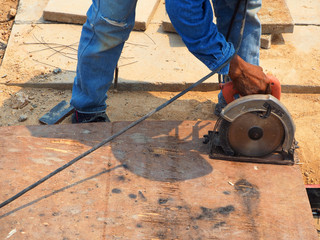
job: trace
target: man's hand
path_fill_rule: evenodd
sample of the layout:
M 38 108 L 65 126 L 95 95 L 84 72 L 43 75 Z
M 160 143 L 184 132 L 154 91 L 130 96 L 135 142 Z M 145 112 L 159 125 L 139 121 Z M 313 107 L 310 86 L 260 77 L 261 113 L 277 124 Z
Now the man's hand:
M 236 55 L 230 62 L 229 75 L 233 83 L 234 87 L 238 90 L 240 95 L 243 96 L 254 94 L 270 94 L 271 92 L 270 85 L 270 81 L 268 77 L 263 73 L 263 69 L 261 67 L 250 64 L 244 61 L 240 56 Z

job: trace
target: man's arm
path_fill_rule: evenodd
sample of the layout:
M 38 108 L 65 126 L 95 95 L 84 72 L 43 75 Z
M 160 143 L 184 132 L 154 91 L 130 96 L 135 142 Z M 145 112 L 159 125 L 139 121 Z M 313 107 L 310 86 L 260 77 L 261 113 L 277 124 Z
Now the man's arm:
M 253 65 L 246 62 L 240 57 L 236 54 L 235 57 L 230 61 L 229 76 L 233 83 L 235 88 L 239 91 L 240 95 L 244 96 L 254 94 L 261 94 L 270 93 L 270 80 L 264 73 L 262 68 L 258 66 Z

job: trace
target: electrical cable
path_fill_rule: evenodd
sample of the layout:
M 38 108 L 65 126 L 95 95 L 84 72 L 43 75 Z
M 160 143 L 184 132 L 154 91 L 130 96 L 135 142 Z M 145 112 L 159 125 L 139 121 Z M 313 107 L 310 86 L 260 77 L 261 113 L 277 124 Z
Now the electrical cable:
M 224 63 L 219 67 L 188 87 L 184 90 L 169 100 L 148 113 L 142 117 L 108 138 L 105 139 L 87 151 L 78 156 L 64 165 L 60 167 L 41 179 L 29 186 L 7 200 L 0 204 L 0 209 L 26 193 L 39 185 L 55 175 L 60 172 L 67 168 L 81 159 L 86 156 L 103 146 L 117 137 L 121 135 L 133 127 L 150 117 L 150 116 L 164 108 L 191 90 L 218 72 L 223 68 L 229 64 L 232 58 L 236 55 L 239 50 L 242 41 L 245 23 L 248 0 L 243 0 L 245 1 L 245 5 L 243 18 L 236 50 L 234 54 Z
M 226 37 L 226 39 L 227 43 L 229 40 L 230 35 L 233 27 L 234 25 L 235 18 L 240 8 L 240 4 L 242 0 L 238 0 L 237 4 L 234 11 L 229 25 L 228 30 Z M 218 81 L 220 85 L 222 82 L 223 76 L 222 74 L 218 74 Z M 241 46 L 241 43 L 240 44 Z

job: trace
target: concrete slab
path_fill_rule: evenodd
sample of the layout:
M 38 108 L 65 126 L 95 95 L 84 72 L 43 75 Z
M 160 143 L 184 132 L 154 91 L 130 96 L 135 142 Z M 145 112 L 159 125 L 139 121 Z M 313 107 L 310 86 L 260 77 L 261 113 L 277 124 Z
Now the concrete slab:
M 61 0 L 49 0 L 48 4 L 45 8 L 43 12 L 43 17 L 45 20 L 58 22 L 67 23 L 83 24 L 86 20 L 86 13 L 92 2 L 91 0 L 71 0 L 67 1 Z M 136 17 L 134 29 L 137 30 L 142 30 L 142 31 L 146 30 L 155 11 L 160 1 L 161 0 L 139 0 L 137 3 L 136 13 Z
M 74 76 L 74 72 L 76 65 L 77 52 L 79 37 L 80 39 L 81 26 L 75 25 L 33 24 L 15 24 L 13 28 L 4 59 L 0 69 L 1 76 L 6 75 L 6 78 L 1 78 L 1 82 L 24 83 L 32 83 L 47 84 L 53 82 L 59 83 L 67 81 L 71 81 L 70 76 Z M 60 68 L 64 71 L 60 74 L 53 74 L 52 70 L 56 68 Z
M 71 89 L 75 75 L 77 46 L 80 36 L 81 26 L 64 24 L 15 24 L 8 45 L 0 71 L 0 83 L 29 87 L 51 87 L 61 89 Z M 177 34 L 164 33 L 161 27 L 161 20 L 165 14 L 163 1 L 156 11 L 153 21 L 145 33 L 133 31 L 124 49 L 119 64 L 120 68 L 118 90 L 127 90 L 180 91 L 203 76 L 209 73 L 208 69 L 189 52 Z M 320 93 L 320 79 L 318 78 L 320 71 L 318 67 L 320 63 L 318 47 L 320 43 L 320 30 L 316 27 L 296 27 L 297 32 L 290 34 L 284 34 L 282 40 L 274 41 L 274 45 L 267 51 L 261 50 L 261 65 L 265 70 L 274 74 L 279 78 L 282 84 L 283 92 L 312 93 Z M 201 85 L 197 90 L 205 91 L 218 89 L 217 77 L 214 76 Z M 61 68 L 63 73 L 55 74 L 51 73 L 56 68 Z
M 61 0 L 49 0 L 48 4 L 46 6 L 43 11 L 43 17 L 45 20 L 66 23 L 83 24 L 86 20 L 86 13 L 90 6 L 92 2 L 91 0 L 71 0 L 67 1 Z
M 75 25 L 48 24 L 26 25 L 14 25 L 0 72 L 0 76 L 7 76 L 0 79 L 0 83 L 33 87 L 50 87 L 62 89 L 71 89 L 75 74 L 76 64 L 75 55 L 80 34 L 81 26 Z M 210 71 L 188 51 L 178 35 L 165 33 L 161 29 L 160 24 L 155 23 L 150 25 L 146 32 L 132 32 L 126 45 L 119 63 L 120 69 L 118 90 L 133 90 L 180 91 L 206 74 Z M 319 71 L 318 67 L 320 63 L 318 47 L 320 43 L 320 29 L 316 27 L 301 27 L 297 26 L 294 34 L 283 34 L 284 39 L 266 51 L 261 49 L 261 65 L 266 71 L 274 74 L 280 79 L 284 92 L 313 93 L 320 93 Z M 205 91 L 218 89 L 217 78 L 215 76 L 199 86 L 198 90 Z M 57 50 L 62 49 L 64 55 L 57 53 L 43 44 L 38 43 L 44 40 Z M 51 73 L 57 67 L 63 69 L 62 73 L 56 74 Z
M 318 239 L 314 226 L 311 211 L 302 179 L 301 173 L 298 166 L 285 166 L 228 162 L 209 159 L 207 145 L 202 144 L 202 135 L 213 129 L 214 121 L 157 122 L 150 121 L 143 123 L 115 140 L 111 145 L 105 146 L 0 210 L 0 239 L 11 237 L 15 239 L 72 239 L 76 238 L 83 239 L 194 239 L 195 237 L 203 239 L 307 239 L 314 240 Z M 129 122 L 117 122 L 75 125 L 33 126 L 20 126 L 0 128 L 0 134 L 4 137 L 0 145 L 1 150 L 0 187 L 5 190 L 0 193 L 1 201 L 60 166 L 105 138 L 126 126 Z
M 136 15 L 134 30 L 140 30 L 145 31 L 147 28 L 160 2 L 160 0 L 140 0 L 137 2 Z
M 75 74 L 76 64 L 75 56 L 78 41 L 80 36 L 81 26 L 73 25 L 49 24 L 39 24 L 34 26 L 28 25 L 15 25 L 7 49 L 0 71 L 0 76 L 6 75 L 6 78 L 0 78 L 0 82 L 5 83 L 35 87 L 39 86 L 46 87 L 71 88 Z M 152 23 L 146 32 L 132 32 L 132 33 L 125 47 L 119 63 L 120 70 L 119 75 L 119 88 L 123 88 L 134 90 L 168 90 L 175 91 L 182 88 L 187 84 L 195 82 L 202 75 L 209 73 L 208 69 L 188 51 L 180 38 L 177 34 L 164 34 L 161 30 L 159 25 Z M 57 47 L 56 50 L 62 49 L 64 55 L 55 52 L 47 46 L 40 44 L 38 40 L 50 43 L 49 47 Z M 216 89 L 218 88 L 216 77 L 206 81 Z M 60 74 L 53 74 L 52 70 L 58 67 L 64 70 Z M 206 89 L 208 85 L 203 85 L 202 88 Z M 69 48 L 64 46 L 73 45 Z
M 317 0 L 298 0 L 300 1 L 292 0 L 286 0 L 290 11 L 296 25 L 320 25 L 320 2 Z
M 305 91 L 312 93 L 319 91 L 320 81 L 319 75 L 320 71 L 319 67 L 320 63 L 320 52 L 318 47 L 320 43 L 320 28 L 313 26 L 305 27 L 299 26 L 295 26 L 295 32 L 292 34 L 282 34 L 283 38 L 273 39 L 273 44 L 271 48 L 267 50 L 261 50 L 261 65 L 266 72 L 270 72 L 277 76 L 283 85 L 283 88 L 288 90 L 288 92 L 294 92 L 299 93 Z
M 47 22 L 43 19 L 43 10 L 47 4 L 48 4 L 49 0 L 20 0 L 19 2 L 17 14 L 15 18 L 15 24 L 39 23 L 43 23 Z
M 176 33 L 176 31 L 172 24 L 168 15 L 165 9 L 165 5 L 163 5 L 161 11 L 162 9 L 162 16 L 163 14 L 162 21 L 162 27 L 163 31 L 172 33 Z
M 270 0 L 266 1 L 262 1 L 262 7 L 258 14 L 259 18 L 261 22 L 261 29 L 263 34 L 267 34 L 288 33 L 292 33 L 294 29 L 294 23 L 289 10 L 288 8 L 285 0 Z

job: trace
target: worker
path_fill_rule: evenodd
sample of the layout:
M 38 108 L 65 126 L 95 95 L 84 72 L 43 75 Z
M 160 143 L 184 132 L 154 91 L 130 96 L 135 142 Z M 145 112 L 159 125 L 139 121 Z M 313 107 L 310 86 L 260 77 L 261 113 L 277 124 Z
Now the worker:
M 134 26 L 135 16 L 136 0 L 94 0 L 87 13 L 87 20 L 83 26 L 78 51 L 78 64 L 72 92 L 71 105 L 76 109 L 71 118 L 73 123 L 97 122 L 110 121 L 106 113 L 106 106 L 107 92 L 112 83 L 115 69 L 125 42 Z M 206 65 L 212 71 L 221 65 L 235 53 L 235 46 L 239 38 L 242 15 L 245 5 L 243 0 L 212 0 L 212 8 L 210 0 L 165 0 L 166 9 L 174 27 L 191 53 Z M 229 76 L 241 96 L 259 93 L 266 93 L 269 88 L 269 81 L 259 64 L 259 53 L 261 28 L 257 13 L 261 6 L 261 0 L 248 0 L 248 6 L 246 23 L 243 40 L 238 54 L 234 56 L 229 64 L 220 70 L 220 74 Z M 239 10 L 234 22 L 228 43 L 225 37 L 227 33 L 233 13 L 236 8 L 238 1 L 240 1 Z M 226 104 L 220 92 L 217 106 L 224 107 Z M 213 9 L 215 13 L 217 25 L 213 23 Z

